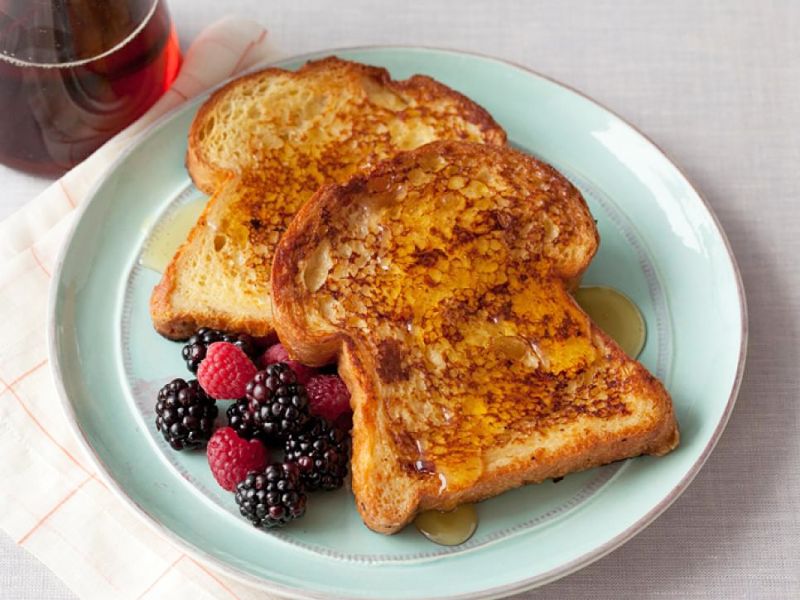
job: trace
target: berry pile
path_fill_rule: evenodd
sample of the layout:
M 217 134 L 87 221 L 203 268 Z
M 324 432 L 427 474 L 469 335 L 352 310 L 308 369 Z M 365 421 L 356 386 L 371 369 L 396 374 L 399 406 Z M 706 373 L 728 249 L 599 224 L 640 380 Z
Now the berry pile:
M 268 529 L 285 525 L 305 514 L 308 491 L 341 489 L 348 473 L 350 450 L 350 394 L 341 379 L 327 370 L 323 373 L 290 359 L 285 348 L 279 343 L 265 348 L 250 336 L 203 328 L 190 338 L 181 351 L 187 368 L 198 377 L 189 381 L 175 379 L 160 390 L 156 406 L 156 427 L 173 449 L 180 450 L 206 447 L 210 471 L 221 487 L 234 493 L 241 514 L 256 527 Z M 233 400 L 226 410 L 227 426 L 214 427 L 219 411 L 216 400 Z M 281 451 L 284 460 L 270 462 Z

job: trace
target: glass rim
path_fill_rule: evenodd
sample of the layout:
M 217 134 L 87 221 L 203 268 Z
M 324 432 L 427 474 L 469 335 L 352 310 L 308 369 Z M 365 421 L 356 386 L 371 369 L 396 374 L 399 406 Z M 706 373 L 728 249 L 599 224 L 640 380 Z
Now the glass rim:
M 89 57 L 76 60 L 61 62 L 40 62 L 29 60 L 21 59 L 9 54 L 0 48 L 0 63 L 4 62 L 15 66 L 46 69 L 51 68 L 55 69 L 76 67 L 84 65 L 106 57 L 114 53 L 125 46 L 145 28 L 153 16 L 160 1 L 161 0 L 152 0 L 152 3 L 147 12 L 137 25 L 121 40 L 108 49 L 96 55 Z

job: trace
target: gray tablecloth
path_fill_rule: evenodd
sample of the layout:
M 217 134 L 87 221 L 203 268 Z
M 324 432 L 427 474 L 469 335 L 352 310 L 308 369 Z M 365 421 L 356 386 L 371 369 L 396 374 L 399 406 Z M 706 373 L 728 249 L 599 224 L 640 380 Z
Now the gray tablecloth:
M 655 140 L 683 169 L 713 206 L 728 234 L 742 270 L 750 309 L 750 342 L 748 364 L 737 407 L 717 449 L 688 491 L 655 523 L 622 548 L 580 572 L 523 597 L 560 600 L 587 598 L 800 598 L 800 408 L 798 389 L 800 365 L 800 271 L 795 258 L 800 252 L 800 2 L 795 0 L 747 1 L 658 0 L 530 2 L 449 1 L 405 2 L 351 1 L 171 0 L 170 5 L 184 43 L 226 11 L 258 19 L 268 26 L 275 47 L 290 54 L 333 47 L 372 44 L 421 44 L 477 51 L 516 61 L 578 88 L 614 110 Z M 35 560 L 4 538 L 0 539 L 0 599 L 74 598 L 70 592 Z M 0 218 L 35 195 L 48 182 L 0 168 Z

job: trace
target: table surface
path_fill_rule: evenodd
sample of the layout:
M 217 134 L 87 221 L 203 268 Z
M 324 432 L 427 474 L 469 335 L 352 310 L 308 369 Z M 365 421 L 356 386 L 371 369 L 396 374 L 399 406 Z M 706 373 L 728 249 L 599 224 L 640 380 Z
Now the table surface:
M 581 90 L 624 117 L 657 142 L 686 173 L 712 205 L 727 232 L 741 268 L 750 306 L 750 339 L 748 363 L 737 406 L 723 439 L 691 487 L 662 517 L 628 544 L 578 573 L 522 597 L 565 600 L 573 598 L 800 598 L 800 344 L 800 269 L 791 257 L 800 255 L 800 101 L 800 2 L 793 1 L 603 0 L 562 2 L 433 0 L 423 3 L 352 1 L 169 0 L 184 47 L 205 26 L 228 12 L 256 19 L 268 26 L 274 47 L 285 55 L 335 47 L 374 44 L 429 45 L 476 51 L 518 62 Z M 0 599 L 74 599 L 74 595 L 42 565 L 0 534 Z M 50 182 L 0 167 L 0 219 L 26 203 Z

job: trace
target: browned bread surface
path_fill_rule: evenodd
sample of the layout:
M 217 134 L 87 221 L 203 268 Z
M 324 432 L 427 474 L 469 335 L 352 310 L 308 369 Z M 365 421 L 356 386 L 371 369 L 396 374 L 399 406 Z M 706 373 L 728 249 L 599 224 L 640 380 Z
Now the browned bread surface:
M 599 244 L 593 218 L 579 192 L 554 169 L 512 149 L 462 142 L 437 142 L 400 155 L 342 186 L 324 186 L 300 211 L 278 245 L 271 275 L 278 336 L 301 362 L 320 365 L 338 356 L 340 372 L 351 391 L 354 410 L 352 480 L 358 508 L 368 527 L 387 534 L 401 529 L 420 509 L 450 509 L 463 502 L 480 500 L 514 487 L 644 453 L 662 455 L 678 445 L 678 433 L 670 398 L 662 385 L 591 322 L 567 291 L 588 266 Z
M 173 340 L 188 337 L 200 326 L 210 326 L 263 336 L 274 330 L 268 277 L 275 243 L 298 208 L 324 183 L 347 181 L 353 174 L 397 153 L 437 139 L 462 139 L 504 145 L 506 135 L 486 111 L 468 99 L 433 79 L 418 75 L 403 81 L 393 81 L 386 70 L 333 57 L 309 63 L 295 72 L 271 68 L 237 79 L 214 93 L 200 109 L 191 126 L 186 164 L 197 186 L 213 196 L 199 222 L 171 262 L 153 296 L 150 310 L 156 330 Z

